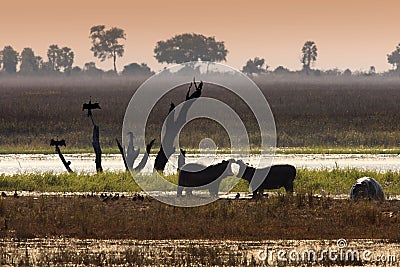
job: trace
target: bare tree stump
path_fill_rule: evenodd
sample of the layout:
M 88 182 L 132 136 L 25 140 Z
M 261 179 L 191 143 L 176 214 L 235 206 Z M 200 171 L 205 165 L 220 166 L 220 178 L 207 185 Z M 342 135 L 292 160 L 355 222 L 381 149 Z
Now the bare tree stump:
M 96 170 L 98 173 L 103 171 L 103 169 L 101 165 L 101 155 L 102 153 L 99 140 L 99 128 L 95 123 L 94 118 L 92 112 L 93 109 L 101 109 L 99 103 L 91 103 L 91 95 L 88 103 L 84 103 L 82 107 L 82 111 L 87 110 L 87 116 L 91 119 L 93 126 L 93 137 L 92 146 L 93 146 L 96 158 L 95 159 L 96 166 Z
M 146 151 L 142 159 L 138 165 L 133 171 L 138 172 L 140 172 L 145 166 L 148 160 L 151 150 L 152 147 L 155 141 L 155 139 L 153 139 L 146 147 Z
M 124 149 L 120 143 L 117 138 L 115 139 L 121 155 L 122 155 L 123 161 L 126 171 L 129 171 L 129 167 L 128 167 L 126 158 L 125 154 Z
M 168 161 L 171 155 L 175 152 L 174 141 L 178 134 L 181 128 L 185 125 L 188 112 L 191 106 L 196 99 L 195 97 L 194 99 L 190 99 L 185 101 L 180 109 L 177 110 L 175 109 L 169 111 L 169 114 L 165 123 L 166 127 L 165 136 L 163 137 L 161 146 L 156 158 L 154 165 L 154 170 L 163 172 Z M 178 115 L 176 120 L 174 120 L 174 113 L 178 111 Z
M 101 157 L 102 153 L 99 140 L 99 127 L 96 125 L 94 123 L 92 115 L 91 114 L 92 121 L 94 125 L 93 128 L 93 139 L 92 144 L 94 149 L 95 155 L 96 171 L 99 173 L 103 172 L 103 169 L 101 163 Z
M 63 164 L 69 173 L 73 173 L 72 169 L 70 168 L 71 162 L 69 161 L 67 162 L 64 157 L 60 150 L 60 149 L 57 145 L 55 149 L 55 150 L 58 154 Z
M 73 173 L 73 172 L 70 167 L 71 162 L 69 161 L 67 162 L 64 157 L 60 150 L 59 146 L 66 146 L 66 143 L 64 139 L 60 140 L 58 140 L 58 136 L 56 140 L 52 139 L 50 141 L 50 146 L 55 146 L 55 150 L 59 156 L 63 164 L 69 173 Z
M 132 132 L 128 132 L 127 134 L 129 137 L 129 141 L 128 146 L 126 150 L 126 159 L 129 170 L 132 170 L 135 161 L 139 155 L 140 151 L 140 149 L 135 150 L 133 143 L 133 134 Z

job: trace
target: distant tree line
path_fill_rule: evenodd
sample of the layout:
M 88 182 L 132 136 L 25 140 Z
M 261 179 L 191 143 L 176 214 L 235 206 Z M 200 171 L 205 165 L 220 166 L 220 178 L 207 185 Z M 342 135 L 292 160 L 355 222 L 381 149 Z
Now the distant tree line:
M 269 66 L 265 62 L 264 58 L 255 57 L 254 59 L 249 59 L 243 67 L 241 71 L 251 76 L 265 74 L 265 73 L 280 74 L 302 74 L 320 76 L 320 75 L 341 76 L 349 76 L 353 75 L 364 76 L 371 76 L 376 75 L 376 71 L 374 66 L 370 66 L 369 70 L 366 72 L 356 72 L 354 73 L 349 69 L 342 71 L 336 68 L 323 71 L 316 69 L 312 69 L 311 67 L 317 59 L 318 53 L 318 49 L 314 41 L 306 41 L 301 50 L 301 57 L 300 61 L 302 64 L 302 69 L 299 71 L 292 71 L 282 66 L 277 67 L 274 71 L 269 71 Z M 400 75 L 400 43 L 392 53 L 387 55 L 388 64 L 389 63 L 393 65 L 393 69 L 384 74 L 393 75 Z
M 97 68 L 94 62 L 85 63 L 83 67 L 73 66 L 75 55 L 71 48 L 53 44 L 48 47 L 46 59 L 36 55 L 30 47 L 25 48 L 19 53 L 9 45 L 4 47 L 0 52 L 0 68 L 3 73 L 28 75 L 37 74 L 54 74 L 75 75 L 79 74 L 90 75 L 114 75 L 118 74 L 116 63 L 118 58 L 123 57 L 125 50 L 125 45 L 126 35 L 123 29 L 115 27 L 107 29 L 105 25 L 97 25 L 90 28 L 89 37 L 92 45 L 90 49 L 94 56 L 101 61 L 111 58 L 113 65 L 113 70 L 107 71 Z M 216 38 L 194 33 L 183 33 L 163 41 L 158 41 L 154 49 L 154 57 L 159 63 L 176 64 L 192 61 L 205 61 L 218 62 L 225 61 L 229 51 L 227 50 L 223 41 L 217 41 Z M 250 76 L 268 74 L 284 74 L 297 73 L 309 75 L 342 75 L 346 76 L 355 75 L 376 75 L 375 67 L 371 65 L 368 72 L 360 73 L 352 73 L 350 69 L 343 71 L 332 69 L 323 71 L 312 68 L 318 57 L 318 48 L 314 41 L 309 40 L 305 42 L 301 49 L 300 60 L 303 68 L 299 71 L 292 71 L 280 65 L 275 70 L 271 70 L 265 59 L 260 57 L 256 57 L 247 61 L 241 70 Z M 123 67 L 121 75 L 134 75 L 149 76 L 155 73 L 144 63 L 131 63 Z M 393 52 L 387 55 L 387 60 L 394 68 L 387 73 L 400 75 L 400 43 Z M 20 69 L 17 71 L 18 63 Z

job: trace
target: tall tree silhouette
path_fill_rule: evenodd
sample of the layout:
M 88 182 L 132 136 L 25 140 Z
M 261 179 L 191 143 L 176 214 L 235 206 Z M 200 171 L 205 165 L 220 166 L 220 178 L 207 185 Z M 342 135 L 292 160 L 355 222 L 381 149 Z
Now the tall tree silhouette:
M 58 71 L 62 70 L 66 73 L 68 73 L 71 71 L 73 62 L 74 60 L 74 53 L 70 48 L 66 47 L 59 48 L 59 46 L 55 44 L 49 46 L 47 53 L 48 58 L 48 62 L 52 71 Z
M 16 73 L 16 67 L 18 63 L 18 52 L 14 50 L 11 46 L 5 46 L 3 50 L 0 53 L 1 63 L 2 61 L 4 71 L 10 74 Z
M 306 41 L 302 48 L 302 53 L 301 62 L 303 65 L 303 70 L 305 70 L 308 75 L 309 73 L 311 64 L 316 61 L 318 53 L 318 50 L 316 45 L 314 41 Z
M 20 73 L 25 74 L 33 73 L 34 72 L 38 71 L 40 62 L 38 57 L 35 56 L 34 51 L 30 48 L 24 48 L 22 52 L 21 53 L 20 61 L 21 61 L 20 69 Z
M 95 54 L 93 55 L 103 61 L 110 58 L 114 59 L 113 60 L 114 73 L 117 73 L 116 64 L 117 57 L 122 57 L 124 53 L 124 45 L 120 43 L 122 40 L 126 40 L 126 35 L 124 32 L 124 30 L 116 27 L 112 27 L 111 29 L 107 30 L 105 29 L 105 25 L 99 25 L 93 26 L 90 30 L 90 37 L 92 44 L 91 51 Z
M 387 55 L 387 59 L 389 64 L 392 64 L 395 69 L 396 67 L 396 71 L 399 71 L 400 69 L 400 45 L 399 43 L 396 47 L 396 48 L 392 53 Z
M 154 48 L 155 58 L 161 63 L 182 63 L 190 61 L 200 61 L 198 60 L 216 62 L 225 61 L 228 51 L 225 47 L 224 42 L 215 40 L 215 37 L 209 37 L 199 34 L 191 33 L 193 34 L 186 33 L 184 34 L 176 35 L 169 40 L 157 42 L 155 49 Z
M 50 45 L 47 51 L 47 53 L 48 61 L 52 71 L 59 71 L 59 68 L 57 64 L 58 58 L 60 53 L 60 49 L 59 49 L 58 45 L 52 44 L 54 45 Z
M 72 69 L 72 67 L 74 60 L 74 53 L 71 49 L 67 47 L 63 47 L 62 49 L 61 47 L 60 54 L 58 60 L 58 65 L 62 68 L 63 68 L 64 73 L 70 73 Z

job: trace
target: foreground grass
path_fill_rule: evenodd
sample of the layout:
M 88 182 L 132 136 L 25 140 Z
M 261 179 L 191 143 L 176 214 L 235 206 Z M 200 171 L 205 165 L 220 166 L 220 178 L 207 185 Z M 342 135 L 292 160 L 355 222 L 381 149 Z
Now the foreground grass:
M 375 238 L 380 239 L 399 239 L 400 201 L 386 201 L 381 203 L 370 201 L 355 202 L 348 200 L 335 200 L 328 198 L 316 198 L 308 194 L 301 194 L 290 196 L 281 194 L 277 196 L 257 201 L 247 200 L 219 200 L 208 205 L 194 208 L 182 208 L 166 205 L 155 200 L 133 201 L 128 198 L 105 202 L 96 197 L 90 198 L 34 197 L 8 198 L 0 199 L 0 237 L 27 238 L 61 236 L 80 238 L 99 238 L 104 239 L 117 238 L 146 240 L 147 239 L 213 239 L 246 240 L 295 239 Z
M 0 190 L 5 191 L 30 191 L 55 192 L 140 192 L 141 189 L 130 174 L 126 172 L 106 172 L 99 174 L 71 174 L 67 173 L 59 174 L 50 173 L 38 174 L 36 173 L 8 175 L 0 174 Z M 382 173 L 374 171 L 365 171 L 354 169 L 313 170 L 303 169 L 298 169 L 295 181 L 295 191 L 299 193 L 307 193 L 311 192 L 318 193 L 323 189 L 329 194 L 348 194 L 351 187 L 358 178 L 365 176 L 374 177 L 382 186 L 386 195 L 400 195 L 400 172 L 388 172 Z M 221 191 L 229 190 L 235 184 L 232 191 L 248 191 L 248 182 L 234 177 L 230 177 L 223 180 L 220 187 Z M 157 187 L 154 183 L 157 174 L 148 175 L 135 174 L 135 179 L 152 190 L 174 190 L 175 187 L 167 185 L 162 188 Z M 176 184 L 177 182 L 177 175 L 164 176 L 166 180 Z M 283 192 L 283 188 L 275 191 Z

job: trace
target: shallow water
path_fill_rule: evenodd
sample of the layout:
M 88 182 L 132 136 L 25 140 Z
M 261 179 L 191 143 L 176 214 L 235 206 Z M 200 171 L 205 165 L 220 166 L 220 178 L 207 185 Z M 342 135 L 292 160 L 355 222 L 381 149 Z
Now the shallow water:
M 291 164 L 299 168 L 317 169 L 350 168 L 378 171 L 400 171 L 400 156 L 396 154 L 325 154 L 279 154 L 274 156 L 273 164 Z M 27 173 L 41 173 L 45 172 L 62 173 L 66 171 L 57 154 L 4 154 L 0 156 L 0 173 L 6 174 Z M 66 161 L 71 161 L 71 167 L 75 172 L 96 173 L 94 160 L 95 158 L 94 154 L 89 153 L 85 154 L 65 154 Z M 220 154 L 216 155 L 210 154 L 187 154 L 186 158 L 186 162 L 197 162 L 208 165 L 230 158 L 241 159 L 242 157 L 237 154 Z M 123 171 L 124 167 L 121 155 L 117 154 L 104 154 L 102 158 L 102 164 L 105 171 Z M 271 162 L 270 158 L 250 155 L 245 161 L 256 166 L 268 166 Z M 166 167 L 166 173 L 171 174 L 176 172 L 177 164 L 177 156 L 173 155 Z M 156 155 L 151 155 L 149 160 L 143 171 L 145 173 L 151 173 Z M 237 171 L 238 167 L 235 163 L 232 170 Z M 136 161 L 136 165 L 140 161 L 141 155 Z

